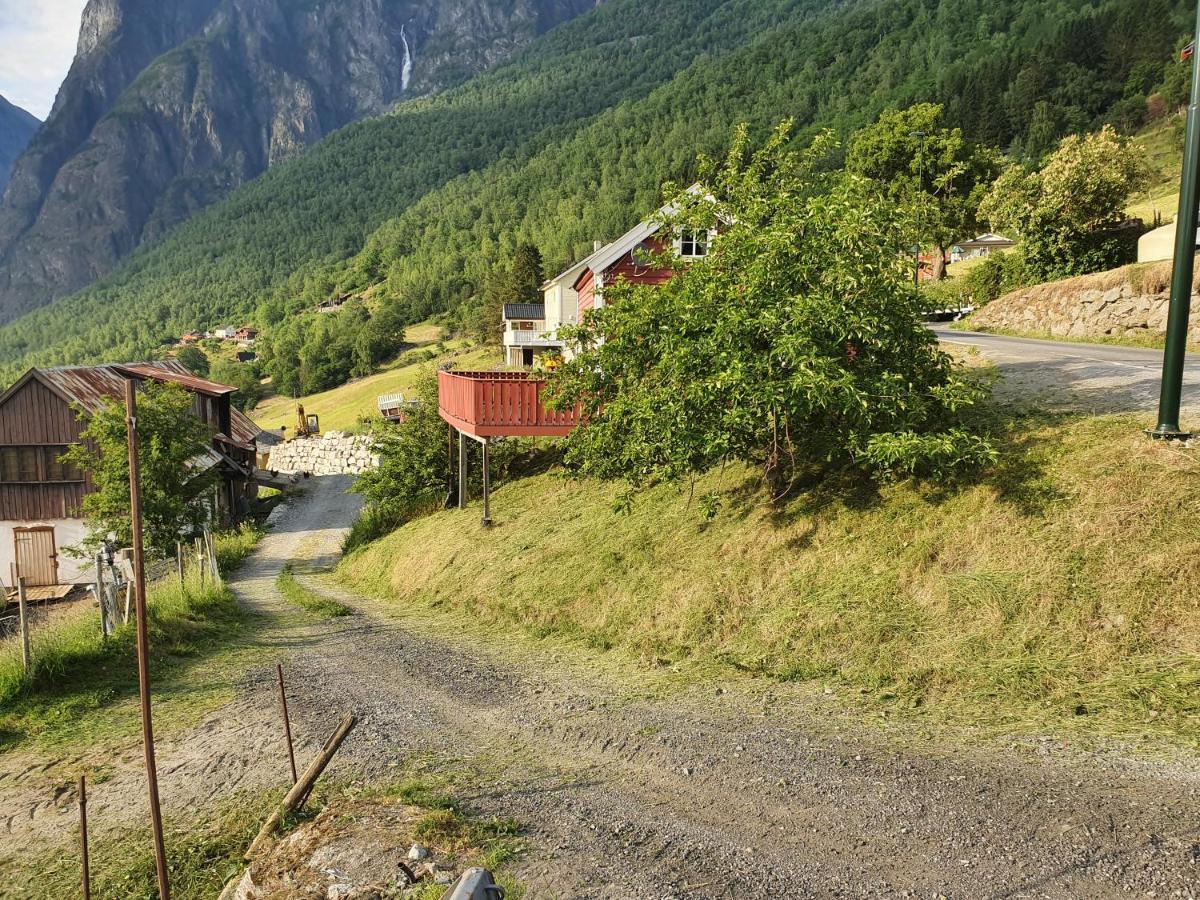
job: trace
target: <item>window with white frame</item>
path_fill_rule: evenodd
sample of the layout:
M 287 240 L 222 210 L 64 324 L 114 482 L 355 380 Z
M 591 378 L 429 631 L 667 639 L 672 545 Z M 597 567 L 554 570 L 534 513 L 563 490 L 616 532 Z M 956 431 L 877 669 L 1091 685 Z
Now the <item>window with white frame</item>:
M 707 256 L 712 233 L 708 230 L 695 231 L 688 229 L 683 229 L 680 234 L 676 244 L 678 255 L 684 258 L 698 258 Z

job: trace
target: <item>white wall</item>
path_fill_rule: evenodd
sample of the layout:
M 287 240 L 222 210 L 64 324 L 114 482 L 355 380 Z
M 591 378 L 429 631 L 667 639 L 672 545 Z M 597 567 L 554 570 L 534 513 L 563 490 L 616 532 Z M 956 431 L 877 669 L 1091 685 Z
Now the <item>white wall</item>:
M 94 581 L 94 563 L 86 559 L 79 559 L 66 553 L 63 548 L 80 544 L 86 536 L 86 528 L 82 519 L 53 519 L 38 521 L 0 521 L 0 581 L 9 586 L 15 557 L 14 528 L 48 525 L 54 527 L 55 544 L 58 555 L 58 583 L 63 584 L 90 583 Z

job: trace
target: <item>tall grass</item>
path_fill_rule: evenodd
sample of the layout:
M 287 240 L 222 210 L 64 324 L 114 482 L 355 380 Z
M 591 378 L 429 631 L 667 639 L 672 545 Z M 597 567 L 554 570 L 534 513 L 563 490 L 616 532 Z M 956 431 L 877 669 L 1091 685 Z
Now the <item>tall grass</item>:
M 12 743 L 40 733 L 79 737 L 102 722 L 92 720 L 91 715 L 137 693 L 135 622 L 120 626 L 106 639 L 101 636 L 98 610 L 86 603 L 77 613 L 31 629 L 32 671 L 27 675 L 23 672 L 19 639 L 11 638 L 0 644 L 0 743 Z M 243 626 L 243 615 L 229 589 L 191 575 L 183 586 L 171 578 L 155 585 L 148 591 L 148 633 L 156 686 L 161 690 L 164 674 L 193 660 L 229 647 Z
M 777 508 L 767 502 L 753 473 L 732 469 L 706 477 L 693 493 L 725 490 L 726 506 L 708 523 L 685 492 L 661 487 L 639 500 L 627 515 L 612 508 L 618 488 L 544 475 L 509 483 L 493 494 L 494 529 L 479 529 L 473 515 L 447 511 L 411 522 L 379 542 L 344 559 L 338 575 L 352 587 L 402 603 L 455 608 L 488 623 L 620 650 L 657 665 L 704 659 L 763 676 L 846 685 L 894 711 L 920 709 L 937 718 L 1010 727 L 1057 725 L 1126 733 L 1151 732 L 1200 740 L 1200 600 L 1190 587 L 1200 580 L 1200 537 L 1190 513 L 1200 505 L 1200 473 L 1196 453 L 1146 441 L 1138 421 L 1114 417 L 1017 419 L 1005 426 L 1001 463 L 975 481 L 948 487 L 829 480 Z
M 289 563 L 284 565 L 276 580 L 277 586 L 286 600 L 322 618 L 332 618 L 350 615 L 354 611 L 337 601 L 312 591 L 297 580 L 293 572 L 292 565 Z

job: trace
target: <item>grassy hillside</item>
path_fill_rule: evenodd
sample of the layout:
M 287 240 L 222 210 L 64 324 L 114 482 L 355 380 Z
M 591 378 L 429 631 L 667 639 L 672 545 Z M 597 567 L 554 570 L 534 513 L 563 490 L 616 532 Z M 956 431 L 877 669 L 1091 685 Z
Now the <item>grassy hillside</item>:
M 356 588 L 408 606 L 452 607 L 499 626 L 566 636 L 658 666 L 704 660 L 770 678 L 808 680 L 853 689 L 886 711 L 1007 728 L 1078 728 L 1127 734 L 1162 733 L 1191 742 L 1200 739 L 1200 603 L 1189 587 L 1200 574 L 1200 539 L 1187 512 L 1200 502 L 1197 453 L 1147 441 L 1133 420 L 1028 418 L 1009 422 L 1000 464 L 979 481 L 940 491 L 913 485 L 828 484 L 776 510 L 767 505 L 755 477 L 741 469 L 712 474 L 696 487 L 695 496 L 721 486 L 735 498 L 709 523 L 686 492 L 662 488 L 639 500 L 630 514 L 615 512 L 616 488 L 541 474 L 504 484 L 493 494 L 494 529 L 480 529 L 477 510 L 441 512 L 409 524 L 341 563 L 339 577 Z
M 363 420 L 378 416 L 377 401 L 379 396 L 394 393 L 412 394 L 420 374 L 430 366 L 452 361 L 458 368 L 492 368 L 500 363 L 499 351 L 491 347 L 481 347 L 466 339 L 442 341 L 440 328 L 430 323 L 407 330 L 406 340 L 416 345 L 414 349 L 405 352 L 373 375 L 351 381 L 336 388 L 296 399 L 277 395 L 264 400 L 249 413 L 252 420 L 262 428 L 294 427 L 297 403 L 304 405 L 306 414 L 318 414 L 322 430 L 346 430 L 356 428 Z
M 1026 147 L 1035 127 L 1044 140 L 1104 121 L 1117 102 L 1128 103 L 1132 68 L 1151 81 L 1160 76 L 1186 26 L 1188 6 L 1180 0 L 1150 0 L 1153 9 L 1136 10 L 1124 0 L 948 0 L 935 4 L 920 0 L 613 0 L 537 42 L 511 64 L 436 98 L 402 104 L 396 114 L 343 129 L 291 164 L 281 166 L 136 256 L 105 282 L 0 329 L 0 376 L 10 377 L 25 363 L 140 355 L 153 350 L 162 338 L 217 319 L 240 320 L 257 308 L 261 324 L 272 324 L 333 290 L 383 284 L 380 301 L 399 304 L 411 322 L 472 296 L 489 267 L 506 259 L 518 240 L 535 241 L 552 267 L 586 250 L 593 238 L 616 235 L 654 205 L 662 179 L 689 176 L 697 152 L 719 150 L 737 120 L 763 129 L 786 115 L 797 118 L 801 141 L 823 127 L 848 132 L 886 108 L 925 99 L 944 100 L 948 119 L 972 137 L 1006 147 Z
M 1133 197 L 1128 209 L 1130 215 L 1141 219 L 1149 224 L 1154 222 L 1156 214 L 1165 222 L 1172 221 L 1177 213 L 1182 159 L 1182 119 L 1177 118 L 1148 129 L 1133 138 L 1140 148 L 1151 173 L 1149 185 Z

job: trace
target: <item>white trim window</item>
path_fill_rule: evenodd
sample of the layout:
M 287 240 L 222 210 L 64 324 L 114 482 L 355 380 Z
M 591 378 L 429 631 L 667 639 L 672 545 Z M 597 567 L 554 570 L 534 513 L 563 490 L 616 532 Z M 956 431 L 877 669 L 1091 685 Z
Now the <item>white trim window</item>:
M 678 255 L 682 258 L 694 259 L 704 257 L 708 255 L 712 234 L 711 230 L 694 231 L 689 229 L 683 229 L 675 242 L 675 248 Z

